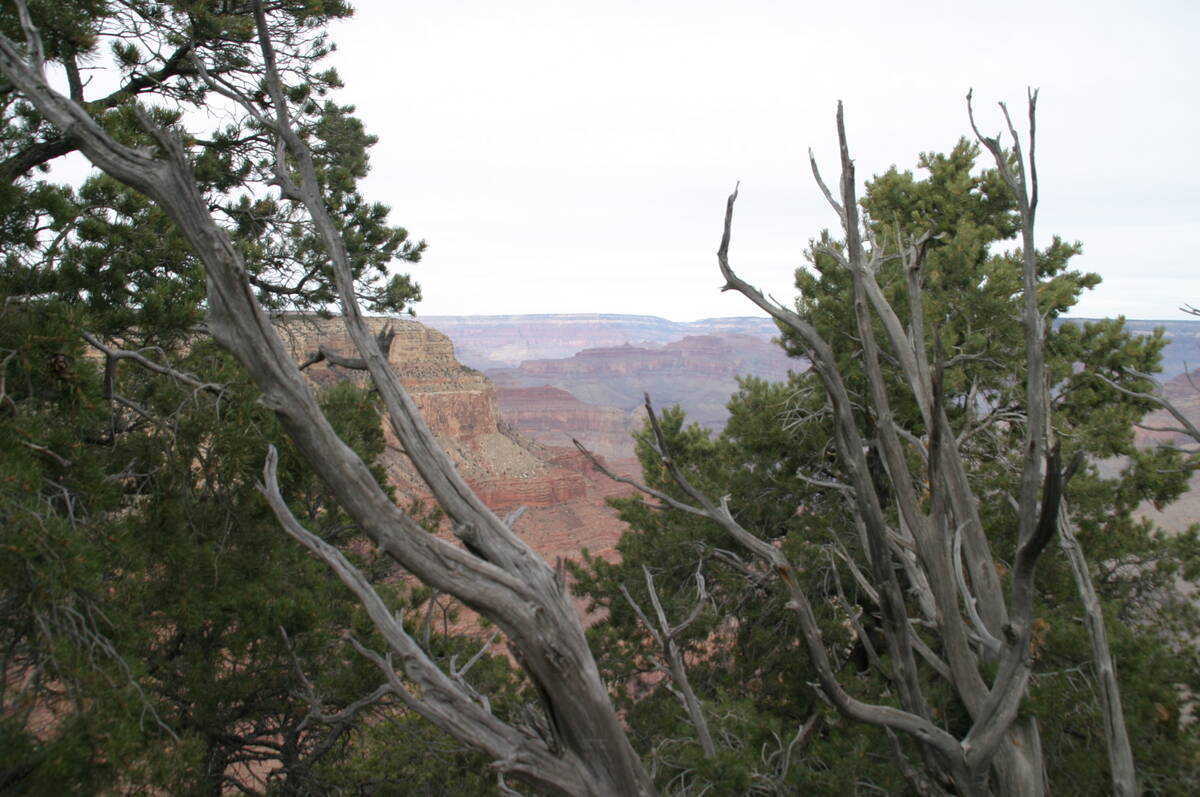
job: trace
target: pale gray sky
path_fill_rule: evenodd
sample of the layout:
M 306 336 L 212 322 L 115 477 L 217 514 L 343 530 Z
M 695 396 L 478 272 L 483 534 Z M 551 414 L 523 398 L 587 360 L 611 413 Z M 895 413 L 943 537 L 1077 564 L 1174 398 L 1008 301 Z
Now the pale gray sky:
M 742 297 L 720 293 L 715 257 L 726 195 L 741 182 L 731 255 L 740 273 L 781 299 L 792 299 L 791 276 L 809 239 L 836 222 L 810 177 L 806 152 L 812 146 L 828 180 L 836 178 L 835 106 L 842 99 L 860 182 L 894 164 L 913 169 L 919 151 L 947 151 L 968 129 L 964 96 L 972 86 L 984 132 L 998 132 L 1002 122 L 994 101 L 1005 100 L 1023 119 L 1025 86 L 1040 87 L 1038 161 L 1042 192 L 1039 234 L 1082 240 L 1085 250 L 1076 267 L 1101 273 L 1106 282 L 1078 305 L 1076 315 L 1177 319 L 1180 302 L 1200 302 L 1200 280 L 1190 249 L 1200 237 L 1200 106 L 1199 5 L 1189 2 L 870 2 L 673 1 L 407 0 L 360 0 L 355 18 L 334 28 L 335 62 L 368 129 L 380 137 L 366 192 L 393 207 L 393 219 L 430 243 L 427 259 L 413 270 L 426 295 L 419 314 L 586 312 L 653 314 L 679 320 L 754 313 Z

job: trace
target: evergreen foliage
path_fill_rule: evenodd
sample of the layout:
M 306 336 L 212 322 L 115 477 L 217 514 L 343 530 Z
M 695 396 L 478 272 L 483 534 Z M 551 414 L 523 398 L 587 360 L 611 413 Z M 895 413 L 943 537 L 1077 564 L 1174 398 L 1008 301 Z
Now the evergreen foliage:
M 604 618 L 591 631 L 604 673 L 627 707 L 639 749 L 653 761 L 663 793 L 794 793 L 907 792 L 885 731 L 849 722 L 819 700 L 785 590 L 714 523 L 634 497 L 613 501 L 631 530 L 620 539 L 617 564 L 588 556 L 576 571 L 577 589 Z M 1134 448 L 1132 427 L 1154 405 L 1112 389 L 1097 374 L 1141 392 L 1149 388 L 1126 371 L 1155 372 L 1164 339 L 1131 335 L 1119 320 L 1052 325 L 1047 342 L 1054 429 L 1065 459 L 1080 454 L 1083 464 L 1067 490 L 1073 517 L 1105 609 L 1142 788 L 1152 794 L 1192 794 L 1200 780 L 1200 752 L 1194 727 L 1181 719 L 1200 677 L 1195 642 L 1200 617 L 1177 585 L 1200 566 L 1196 529 L 1171 537 L 1134 513 L 1141 502 L 1168 503 L 1184 491 L 1191 466 L 1177 450 Z M 920 299 L 948 413 L 964 454 L 994 551 L 1013 551 L 1016 521 L 1010 500 L 1019 485 L 1024 391 L 1020 256 L 1002 249 L 1020 228 L 1010 192 L 995 171 L 976 167 L 977 147 L 963 139 L 948 153 L 921 156 L 922 176 L 893 169 L 869 182 L 862 204 L 877 244 L 930 230 Z M 709 497 L 727 496 L 741 526 L 782 547 L 797 565 L 846 688 L 866 701 L 894 705 L 891 686 L 870 663 L 874 654 L 887 660 L 859 533 L 847 504 L 826 400 L 818 380 L 802 360 L 784 385 L 747 378 L 729 404 L 731 418 L 716 438 L 669 408 L 660 417 L 673 461 Z M 1109 789 L 1103 722 L 1096 699 L 1092 655 L 1069 565 L 1052 551 L 1038 567 L 1033 686 L 1023 711 L 1039 721 L 1052 792 L 1095 795 Z M 825 232 L 809 251 L 811 266 L 797 271 L 797 310 L 831 343 L 864 428 L 872 429 L 847 273 L 826 251 L 842 245 Z M 694 609 L 698 572 L 708 588 L 703 611 L 678 641 L 687 651 L 688 673 L 721 746 L 717 761 L 704 761 L 694 728 L 656 665 L 662 654 L 620 590 L 647 604 L 642 567 L 652 569 L 667 615 L 677 622 Z M 1039 256 L 1039 302 L 1050 320 L 1061 317 L 1100 278 L 1068 268 L 1080 246 L 1055 239 Z M 639 436 L 638 453 L 647 485 L 687 502 L 688 498 L 668 475 L 648 428 Z M 960 736 L 970 725 L 963 708 L 932 671 L 926 675 L 938 723 Z M 891 401 L 897 426 L 913 440 L 925 434 L 920 415 L 894 362 Z M 906 321 L 909 287 L 898 257 L 883 264 L 877 282 Z M 886 490 L 882 461 L 874 460 L 876 484 Z M 785 330 L 781 342 L 794 356 L 801 351 Z M 941 640 L 925 633 L 924 640 L 936 653 Z M 728 792 L 735 771 L 744 785 Z

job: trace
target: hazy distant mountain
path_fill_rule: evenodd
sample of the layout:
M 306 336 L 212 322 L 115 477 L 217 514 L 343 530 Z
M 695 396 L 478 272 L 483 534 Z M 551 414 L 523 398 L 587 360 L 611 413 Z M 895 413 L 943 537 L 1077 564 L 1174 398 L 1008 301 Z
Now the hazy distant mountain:
M 643 395 L 648 392 L 658 408 L 679 404 L 691 420 L 718 431 L 729 417 L 725 406 L 737 386 L 736 376 L 753 376 L 779 382 L 790 372 L 805 369 L 806 362 L 788 358 L 780 347 L 753 335 L 731 333 L 692 335 L 666 344 L 620 345 L 585 349 L 569 357 L 526 360 L 519 367 L 488 369 L 485 373 L 498 386 L 504 417 L 524 433 L 545 444 L 560 445 L 576 436 L 610 456 L 631 456 L 630 430 L 640 428 Z
M 774 322 L 766 317 L 737 317 L 704 319 L 691 322 L 677 322 L 653 316 L 610 314 L 542 314 L 538 315 L 453 316 L 421 316 L 417 320 L 449 336 L 454 342 L 458 359 L 466 365 L 480 370 L 517 366 L 527 360 L 566 358 L 586 349 L 617 347 L 626 344 L 665 344 L 693 335 L 734 333 L 748 335 L 767 341 L 779 335 Z M 1171 342 L 1164 353 L 1164 379 L 1168 380 L 1183 372 L 1185 363 L 1191 368 L 1200 366 L 1200 319 L 1158 320 L 1126 320 L 1133 331 L 1148 333 L 1156 327 L 1163 326 Z M 1082 322 L 1095 319 L 1066 319 Z
M 496 316 L 428 316 L 418 320 L 452 338 L 460 362 L 487 373 L 501 390 L 503 413 L 518 430 L 546 444 L 561 445 L 574 436 L 592 439 L 592 444 L 610 456 L 626 456 L 631 452 L 627 431 L 640 426 L 639 408 L 643 392 L 649 392 L 658 407 L 680 403 L 692 419 L 715 430 L 723 426 L 727 413 L 723 407 L 736 387 L 735 375 L 753 375 L 778 381 L 805 364 L 788 358 L 770 341 L 779 334 L 772 320 L 760 317 L 717 318 L 684 323 L 651 316 L 604 314 L 547 314 Z M 1185 367 L 1200 367 L 1200 320 L 1126 320 L 1130 330 L 1146 334 L 1162 326 L 1170 342 L 1164 351 L 1162 381 L 1169 381 L 1183 372 Z M 1067 319 L 1059 323 L 1085 322 L 1093 319 Z
M 507 366 L 517 366 L 527 360 L 566 358 L 586 349 L 616 347 L 626 344 L 665 344 L 692 335 L 733 333 L 748 335 L 767 341 L 779 334 L 772 320 L 762 317 L 713 318 L 690 322 L 676 322 L 653 316 L 606 314 L 547 314 L 541 315 L 473 316 L 422 316 L 417 319 L 454 340 L 458 360 L 478 370 Z

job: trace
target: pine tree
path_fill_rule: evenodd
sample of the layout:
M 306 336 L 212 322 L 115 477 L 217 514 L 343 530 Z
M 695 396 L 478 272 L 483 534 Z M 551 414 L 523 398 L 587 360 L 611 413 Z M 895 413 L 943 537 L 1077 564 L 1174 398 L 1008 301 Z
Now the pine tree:
M 5 675 L 0 718 L 0 790 L 34 795 L 156 788 L 175 793 L 218 794 L 231 785 L 286 794 L 324 793 L 339 777 L 364 712 L 375 712 L 428 737 L 429 724 L 376 694 L 378 671 L 347 648 L 343 632 L 371 639 L 371 624 L 342 585 L 283 534 L 256 487 L 266 446 L 281 448 L 280 479 L 300 515 L 330 540 L 353 539 L 356 529 L 291 445 L 244 370 L 207 339 L 203 325 L 206 290 L 204 272 L 176 225 L 145 196 L 102 174 L 74 186 L 55 183 L 43 170 L 76 147 L 9 85 L 0 87 L 0 240 L 0 447 L 0 660 Z M 222 79 L 254 82 L 254 65 L 243 56 L 254 29 L 245 11 L 220 15 L 210 4 L 81 2 L 34 4 L 31 11 L 48 59 L 58 63 L 104 128 L 130 144 L 151 143 L 133 105 L 140 99 L 159 123 L 170 127 L 211 100 L 187 54 L 202 50 L 222 66 Z M 387 276 L 394 263 L 418 261 L 425 245 L 388 223 L 386 207 L 366 201 L 357 190 L 373 142 L 351 111 L 324 98 L 339 80 L 317 66 L 329 48 L 320 29 L 328 20 L 349 13 L 342 3 L 293 3 L 276 10 L 284 60 L 304 77 L 302 131 L 314 146 L 335 215 L 351 250 L 361 295 L 380 310 L 402 311 L 420 296 L 407 275 Z M 275 310 L 324 311 L 334 295 L 322 246 L 290 208 L 255 197 L 263 175 L 263 137 L 248 127 L 227 126 L 190 138 L 199 186 L 244 251 L 255 289 Z M 343 385 L 327 390 L 321 402 L 340 435 L 370 462 L 383 450 L 378 406 L 366 391 Z M 79 66 L 112 56 L 119 68 L 120 89 L 102 97 L 85 96 Z M 429 594 L 400 584 L 382 588 L 398 606 L 419 606 Z M 471 655 L 477 645 L 431 636 L 436 656 Z M 377 581 L 394 573 L 376 554 L 357 557 Z M 19 37 L 22 25 L 9 5 L 0 10 L 0 30 Z M 352 754 L 367 767 L 386 750 L 358 747 Z M 511 674 L 498 662 L 491 677 L 511 689 Z M 474 761 L 454 751 L 452 762 Z

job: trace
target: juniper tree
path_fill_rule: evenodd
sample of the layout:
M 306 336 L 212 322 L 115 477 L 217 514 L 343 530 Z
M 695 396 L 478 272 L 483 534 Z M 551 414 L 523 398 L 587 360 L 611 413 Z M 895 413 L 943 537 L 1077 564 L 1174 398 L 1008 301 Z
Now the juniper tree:
M 669 409 L 641 434 L 639 455 L 652 500 L 622 499 L 616 503 L 632 529 L 619 543 L 620 563 L 592 559 L 578 574 L 580 588 L 606 616 L 592 631 L 607 676 L 625 695 L 640 749 L 656 759 L 664 784 L 724 784 L 736 769 L 749 788 L 784 793 L 800 785 L 847 792 L 859 785 L 884 789 L 1040 791 L 1043 767 L 1055 792 L 1092 793 L 1108 790 L 1112 774 L 1103 703 L 1103 665 L 1079 619 L 1086 614 L 1070 556 L 1052 546 L 1039 559 L 1027 623 L 1028 687 L 1015 685 L 1020 701 L 1014 722 L 1036 722 L 1044 761 L 1019 788 L 998 771 L 966 786 L 886 712 L 870 712 L 872 706 L 913 712 L 950 737 L 970 738 L 977 715 L 958 685 L 967 674 L 953 672 L 945 615 L 960 617 L 982 679 L 995 679 L 1009 627 L 990 619 L 978 593 L 989 570 L 1003 596 L 1017 566 L 1021 482 L 1029 401 L 1022 251 L 1003 248 L 1028 223 L 1000 169 L 979 167 L 980 146 L 963 139 L 949 153 L 921 155 L 922 179 L 894 168 L 866 183 L 860 244 L 826 232 L 813 239 L 794 308 L 778 308 L 782 344 L 797 357 L 797 372 L 786 385 L 747 380 L 731 402 L 729 423 L 715 439 Z M 1196 536 L 1169 537 L 1134 515 L 1140 501 L 1168 502 L 1184 488 L 1188 468 L 1177 452 L 1134 448 L 1133 426 L 1152 405 L 1138 375 L 1155 371 L 1164 340 L 1129 334 L 1120 319 L 1080 325 L 1057 322 L 1099 278 L 1069 269 L 1079 246 L 1054 239 L 1032 259 L 1038 314 L 1045 320 L 1044 353 L 1050 430 L 1058 443 L 1053 462 L 1070 476 L 1067 548 L 1080 542 L 1111 639 L 1142 788 L 1184 793 L 1195 784 L 1194 740 L 1181 730 L 1183 695 L 1196 684 L 1195 608 L 1175 594 L 1174 579 L 1196 568 Z M 707 588 L 703 610 L 676 640 L 689 663 L 689 680 L 725 749 L 706 757 L 691 717 L 669 693 L 638 678 L 661 661 L 661 646 L 634 607 L 651 602 L 642 568 L 650 568 L 667 617 L 684 618 L 695 612 L 698 574 Z M 888 565 L 879 571 L 858 497 L 864 489 L 877 497 Z M 953 444 L 972 494 L 971 504 L 953 508 L 946 469 L 936 453 Z M 907 618 L 907 640 L 900 642 L 884 611 L 890 571 Z M 949 560 L 951 602 L 941 606 L 934 593 L 934 554 Z M 992 558 L 981 560 L 963 538 L 974 521 Z M 869 274 L 854 275 L 853 247 L 873 246 Z M 942 519 L 923 551 L 912 527 Z M 838 212 L 858 204 L 843 177 Z M 896 672 L 902 644 L 909 649 L 911 671 Z M 844 421 L 858 429 L 856 465 Z M 731 286 L 754 292 L 729 271 Z

